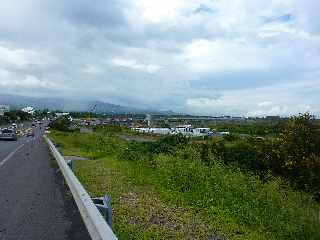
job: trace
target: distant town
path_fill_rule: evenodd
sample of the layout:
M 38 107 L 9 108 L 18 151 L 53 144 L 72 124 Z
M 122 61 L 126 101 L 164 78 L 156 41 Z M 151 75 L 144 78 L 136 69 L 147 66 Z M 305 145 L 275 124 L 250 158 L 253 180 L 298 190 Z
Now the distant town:
M 172 135 L 181 134 L 187 137 L 224 137 L 230 135 L 237 134 L 241 138 L 246 138 L 252 135 L 258 137 L 269 136 L 276 132 L 280 123 L 288 120 L 279 116 L 253 117 L 216 116 L 205 116 L 157 114 L 144 114 L 122 113 L 121 114 L 88 112 L 73 112 L 51 111 L 47 109 L 42 110 L 36 109 L 31 106 L 26 106 L 20 109 L 12 108 L 8 105 L 0 105 L 0 125 L 15 124 L 19 122 L 45 120 L 52 120 L 63 117 L 70 121 L 70 129 L 80 129 L 80 132 L 85 132 L 92 131 L 93 128 L 101 126 L 114 125 L 125 127 L 138 134 L 165 135 Z M 252 124 L 265 125 L 263 132 L 260 126 L 259 131 L 253 131 Z

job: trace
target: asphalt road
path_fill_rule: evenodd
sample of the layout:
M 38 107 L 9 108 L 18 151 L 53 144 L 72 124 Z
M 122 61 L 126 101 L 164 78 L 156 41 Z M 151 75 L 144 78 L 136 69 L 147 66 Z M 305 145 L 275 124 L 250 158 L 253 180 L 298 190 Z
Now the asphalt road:
M 38 127 L 35 137 L 22 137 L 17 141 L 0 141 L 0 240 L 36 240 L 40 239 L 47 240 L 55 240 L 74 239 L 85 240 L 90 239 L 71 194 L 66 186 L 55 162 L 49 153 L 48 148 L 42 137 L 42 132 Z

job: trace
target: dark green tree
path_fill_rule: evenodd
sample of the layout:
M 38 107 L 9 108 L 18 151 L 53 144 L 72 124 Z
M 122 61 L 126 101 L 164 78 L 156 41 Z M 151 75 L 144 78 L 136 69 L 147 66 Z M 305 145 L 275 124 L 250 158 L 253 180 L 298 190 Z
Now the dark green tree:
M 61 117 L 57 119 L 49 124 L 50 127 L 55 130 L 62 131 L 67 131 L 71 130 L 69 128 L 71 124 L 71 123 L 68 117 Z
M 297 186 L 305 190 L 313 192 L 320 200 L 320 136 L 319 127 L 316 123 L 314 116 L 310 115 L 308 112 L 295 117 L 292 117 L 286 126 L 283 133 L 280 138 L 280 154 L 281 152 L 280 160 L 283 173 L 285 176 L 297 184 Z

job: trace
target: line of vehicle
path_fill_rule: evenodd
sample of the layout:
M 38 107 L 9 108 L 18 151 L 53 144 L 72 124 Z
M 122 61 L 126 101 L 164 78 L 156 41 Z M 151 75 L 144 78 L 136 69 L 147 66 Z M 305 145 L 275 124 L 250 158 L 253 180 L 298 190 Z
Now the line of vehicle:
M 21 149 L 25 144 L 22 144 L 19 146 L 13 151 L 3 159 L 0 163 L 0 168 L 12 157 L 13 157 L 15 153 Z

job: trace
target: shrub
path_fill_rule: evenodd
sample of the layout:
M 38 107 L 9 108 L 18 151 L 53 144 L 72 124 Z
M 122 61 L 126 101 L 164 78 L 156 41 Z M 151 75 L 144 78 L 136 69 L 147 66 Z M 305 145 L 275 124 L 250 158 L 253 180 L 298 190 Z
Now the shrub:
M 224 135 L 223 138 L 227 141 L 235 141 L 240 139 L 240 136 L 237 134 L 226 134 L 228 135 Z
M 49 124 L 50 128 L 55 129 L 53 130 L 64 131 L 66 132 L 69 131 L 69 128 L 71 124 L 70 120 L 66 117 L 63 117 L 59 118 Z
M 138 142 L 132 141 L 134 142 L 130 142 L 127 146 L 121 153 L 119 156 L 120 159 L 122 159 L 130 161 L 136 161 L 143 160 L 147 159 L 145 157 L 146 155 L 150 155 L 152 153 L 149 153 L 150 145 L 151 143 Z
M 238 169 L 227 167 L 217 161 L 210 167 L 204 165 L 193 151 L 191 147 L 185 150 L 181 150 L 178 156 L 158 155 L 156 159 L 157 162 L 156 173 L 164 186 L 171 191 L 180 193 L 190 206 L 206 210 L 214 216 L 218 216 L 230 217 L 239 223 L 256 228 L 265 229 L 282 239 L 315 239 L 320 236 L 317 227 L 319 224 L 317 217 L 318 207 L 310 196 L 297 192 L 291 190 L 279 179 L 274 178 L 264 183 L 256 175 L 245 173 Z M 186 150 L 188 153 L 181 153 Z M 182 158 L 180 156 L 190 156 Z
M 175 190 L 182 192 L 190 192 L 195 191 L 200 189 L 198 183 L 202 184 L 205 182 L 208 175 L 208 168 L 204 166 L 201 162 L 199 158 L 194 158 L 195 154 L 188 155 L 194 157 L 188 158 L 190 157 L 184 158 L 171 156 L 160 154 L 156 159 L 156 169 L 160 175 L 163 180 L 164 184 L 170 189 Z
M 292 117 L 285 127 L 284 131 L 279 140 L 280 154 L 279 160 L 281 164 L 282 174 L 288 178 L 300 188 L 308 191 L 312 191 L 320 201 L 320 194 L 319 190 L 320 182 L 320 141 L 319 126 L 316 125 L 314 117 L 307 113 L 305 114 L 301 114 L 296 117 Z
M 227 147 L 226 146 L 224 157 L 224 162 L 228 164 L 235 165 L 236 165 L 242 168 L 249 169 L 257 169 L 257 152 L 256 150 L 249 141 L 245 140 L 243 140 L 235 142 Z
M 176 134 L 178 135 L 174 135 L 166 136 L 162 138 L 156 142 L 151 145 L 150 151 L 153 153 L 158 153 L 156 154 L 163 153 L 174 154 L 177 149 L 182 148 L 188 144 L 188 139 L 184 136 L 181 134 Z

